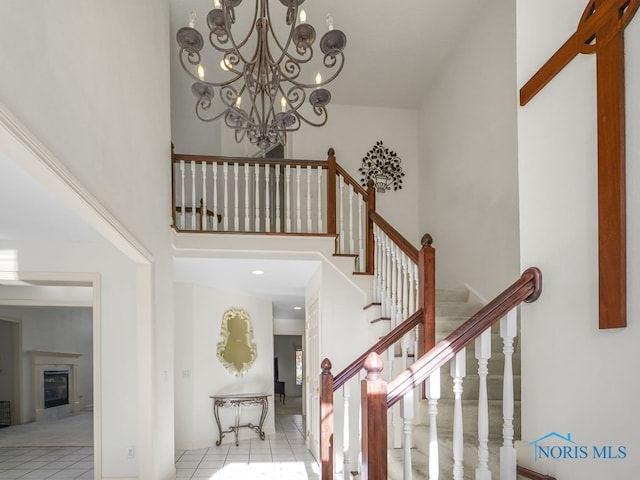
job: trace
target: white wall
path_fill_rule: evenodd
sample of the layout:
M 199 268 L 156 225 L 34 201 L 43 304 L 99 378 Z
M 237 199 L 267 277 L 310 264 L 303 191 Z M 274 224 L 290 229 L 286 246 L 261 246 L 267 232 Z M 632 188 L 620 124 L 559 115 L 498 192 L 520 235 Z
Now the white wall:
M 116 365 L 139 352 L 145 371 L 139 382 L 124 383 L 131 391 L 143 394 L 142 402 L 121 415 L 106 414 L 103 420 L 105 440 L 104 473 L 110 475 L 135 475 L 138 461 L 125 460 L 125 446 L 135 444 L 136 428 L 145 441 L 138 449 L 142 472 L 152 478 L 171 478 L 174 474 L 173 418 L 172 351 L 172 311 L 170 245 L 165 234 L 170 224 L 170 132 L 168 40 L 169 34 L 168 2 L 154 0 L 116 1 L 100 3 L 70 0 L 63 4 L 37 0 L 32 2 L 5 2 L 0 7 L 0 44 L 13 47 L 0 49 L 0 63 L 5 66 L 0 89 L 0 99 L 71 172 L 153 255 L 153 270 L 137 272 L 151 281 L 153 290 L 136 308 L 128 303 L 130 293 L 122 290 L 128 279 L 114 285 L 114 295 L 123 299 L 104 306 L 106 310 L 124 305 L 131 306 L 131 310 L 114 321 L 115 325 L 127 318 L 126 332 L 140 320 L 141 337 L 111 334 L 111 323 L 105 334 L 105 358 L 115 356 Z M 105 404 L 108 409 L 117 404 L 108 402 L 110 392 L 121 391 L 123 384 L 114 376 L 107 374 L 104 379 Z M 144 324 L 142 313 L 152 312 L 154 325 Z
M 22 422 L 35 421 L 34 415 L 32 369 L 33 365 L 31 351 L 35 350 L 71 353 L 79 353 L 77 373 L 77 390 L 80 408 L 93 405 L 93 335 L 92 328 L 93 316 L 91 308 L 72 308 L 22 307 L 0 306 L 0 316 L 20 319 L 22 331 L 22 417 Z M 11 334 L 7 339 L 11 342 Z
M 249 393 L 262 392 L 273 395 L 273 326 L 272 303 L 254 297 L 225 291 L 200 285 L 176 283 L 174 305 L 177 322 L 175 326 L 176 354 L 175 376 L 176 388 L 175 402 L 176 448 L 202 448 L 212 446 L 219 437 L 212 411 L 212 401 L 208 396 L 218 394 Z M 241 377 L 236 377 L 227 371 L 217 357 L 217 344 L 221 339 L 221 326 L 224 313 L 231 308 L 243 308 L 250 314 L 254 332 L 254 341 L 257 346 L 257 358 L 251 369 Z M 263 428 L 267 434 L 275 433 L 273 400 L 270 396 L 268 414 Z M 219 413 L 223 429 L 233 424 L 234 411 L 230 408 L 222 408 Z M 260 412 L 256 407 L 243 409 L 242 423 L 249 422 L 257 423 Z M 253 438 L 257 434 L 247 429 L 241 429 L 240 438 Z M 223 443 L 233 442 L 233 436 L 226 434 Z M 243 415 L 257 415 L 251 420 Z
M 640 380 L 631 371 L 640 361 L 640 317 L 640 306 L 637 292 L 640 287 L 640 256 L 637 247 L 640 240 L 640 194 L 636 186 L 640 180 L 640 92 L 637 87 L 640 83 L 640 21 L 637 16 L 626 30 L 627 188 L 627 229 L 628 327 L 624 329 L 598 330 L 597 201 L 597 157 L 595 60 L 593 56 L 578 56 L 526 106 L 519 109 L 518 125 L 520 188 L 521 266 L 538 265 L 543 273 L 543 293 L 538 302 L 522 307 L 522 421 L 523 443 L 518 453 L 521 460 L 559 478 L 615 478 L 619 480 L 635 480 L 640 464 L 639 416 L 635 412 L 635 401 L 640 393 Z M 518 85 L 522 86 L 574 31 L 586 2 L 580 0 L 559 2 L 552 0 L 527 1 L 519 0 L 517 4 L 518 32 Z M 527 443 L 552 431 L 572 435 L 573 440 L 581 445 L 627 446 L 627 458 L 620 460 L 593 459 L 532 461 L 533 448 Z
M 420 161 L 419 165 L 420 231 L 432 233 L 436 250 L 437 282 L 439 287 L 469 286 L 488 301 L 518 277 L 518 222 L 515 73 L 515 6 L 509 0 L 488 0 L 442 66 L 419 111 L 418 130 Z

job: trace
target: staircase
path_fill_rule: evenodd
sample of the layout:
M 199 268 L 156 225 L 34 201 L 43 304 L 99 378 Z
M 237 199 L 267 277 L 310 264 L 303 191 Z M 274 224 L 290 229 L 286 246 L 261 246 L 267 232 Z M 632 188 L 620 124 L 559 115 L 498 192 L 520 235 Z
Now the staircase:
M 493 472 L 499 472 L 499 449 L 502 443 L 502 393 L 504 364 L 502 350 L 502 343 L 497 326 L 492 328 L 492 353 L 488 368 L 487 385 L 489 404 L 489 469 Z M 464 478 L 475 479 L 475 469 L 478 463 L 477 445 L 478 441 L 478 403 L 479 379 L 477 375 L 478 363 L 475 357 L 475 344 L 467 348 L 466 368 L 467 376 L 464 381 L 463 400 L 463 425 L 466 448 L 464 452 Z M 436 290 L 436 342 L 442 340 L 469 319 L 469 317 L 479 310 L 483 305 L 469 301 L 469 293 L 465 290 Z M 452 458 L 453 434 L 452 430 L 454 409 L 453 383 L 449 366 L 441 368 L 441 397 L 438 404 L 438 431 L 440 459 L 440 478 L 452 478 Z M 417 405 L 413 428 L 412 469 L 412 480 L 429 479 L 428 470 L 429 421 L 427 400 L 419 400 Z M 515 405 L 514 425 L 516 438 L 520 438 L 520 358 L 518 346 L 513 357 Z M 404 454 L 401 448 L 390 448 L 388 460 L 388 479 L 399 480 L 403 479 Z M 500 478 L 494 474 L 493 479 Z

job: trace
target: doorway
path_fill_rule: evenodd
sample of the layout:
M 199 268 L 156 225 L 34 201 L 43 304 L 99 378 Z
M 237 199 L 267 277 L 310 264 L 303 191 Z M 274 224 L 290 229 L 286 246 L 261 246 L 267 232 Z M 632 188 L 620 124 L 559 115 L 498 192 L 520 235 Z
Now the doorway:
M 274 335 L 274 371 L 275 381 L 279 382 L 276 388 L 275 402 L 276 414 L 302 415 L 303 381 L 303 352 L 302 335 L 280 334 Z

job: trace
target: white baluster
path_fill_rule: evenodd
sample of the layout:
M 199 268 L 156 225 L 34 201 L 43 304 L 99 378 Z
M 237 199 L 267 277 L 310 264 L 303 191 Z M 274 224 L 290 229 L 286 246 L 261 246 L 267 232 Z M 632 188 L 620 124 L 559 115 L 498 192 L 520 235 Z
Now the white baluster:
M 378 229 L 378 226 L 374 224 L 373 228 L 374 242 L 374 287 L 373 298 L 374 302 L 380 302 L 380 253 L 380 241 Z
M 513 374 L 512 357 L 514 350 L 514 339 L 517 335 L 517 310 L 513 309 L 501 320 L 500 327 L 500 334 L 503 340 L 504 364 L 503 387 L 503 445 L 500 449 L 500 476 L 501 480 L 516 480 L 516 451 L 514 447 L 514 428 L 513 424 L 514 410 L 514 395 Z
M 429 480 L 438 480 L 439 476 L 439 449 L 437 427 L 438 401 L 440 398 L 441 387 L 440 380 L 440 370 L 438 369 L 426 380 L 426 396 L 428 400 L 429 430 Z
M 402 443 L 403 449 L 403 480 L 412 480 L 412 458 L 411 454 L 412 440 L 412 423 L 414 416 L 414 391 L 413 389 L 405 395 L 401 401 L 400 408 L 401 412 L 403 441 Z
M 271 232 L 270 215 L 270 171 L 270 166 L 265 164 L 265 232 Z
M 389 237 L 385 233 L 384 240 L 384 251 L 385 255 L 384 264 L 384 280 L 386 308 L 386 312 L 385 316 L 391 318 L 392 314 L 392 306 L 391 285 L 392 273 L 391 264 L 392 266 L 391 258 L 390 241 Z
M 275 191 L 275 199 L 276 219 L 275 217 L 276 225 L 276 232 L 281 232 L 281 224 L 280 201 L 280 166 L 278 163 L 275 168 L 275 180 L 276 184 Z
M 206 169 L 207 163 L 203 161 L 201 165 L 202 171 L 202 202 L 201 209 L 202 207 L 201 216 L 202 221 L 201 228 L 203 231 L 208 229 L 208 216 L 207 199 L 206 176 Z
M 196 182 L 196 166 L 195 161 L 191 161 L 191 166 L 190 170 L 191 174 L 191 190 L 192 196 L 191 194 L 192 199 L 191 212 L 191 225 L 190 230 L 196 230 L 197 207 L 196 204 L 196 190 L 195 186 Z
M 234 231 L 240 231 L 239 222 L 239 214 L 240 216 L 239 207 L 239 164 L 234 162 L 233 164 L 234 180 Z
M 261 225 L 260 218 L 260 200 L 259 181 L 260 177 L 259 172 L 259 164 L 256 163 L 254 171 L 255 173 L 255 204 L 254 223 L 254 227 L 253 232 L 260 232 Z
M 453 379 L 454 407 L 453 440 L 453 458 L 454 462 L 453 469 L 453 480 L 464 480 L 463 458 L 464 448 L 462 403 L 463 379 L 466 374 L 466 349 L 461 349 L 451 361 L 451 375 Z
M 180 218 L 180 229 L 185 230 L 185 220 L 186 222 L 185 213 L 185 201 L 186 203 L 185 196 L 185 161 L 180 159 L 181 186 L 181 202 L 180 207 L 181 211 Z
M 229 228 L 228 221 L 228 167 L 228 163 L 224 161 L 223 166 L 224 190 L 224 216 L 223 229 L 227 232 Z
M 312 228 L 311 205 L 311 178 L 312 168 L 309 164 L 306 169 L 307 173 L 307 192 L 306 196 L 307 206 L 307 232 L 310 233 L 312 232 Z
M 296 169 L 296 232 L 302 232 L 301 209 L 301 181 L 300 183 L 301 176 L 301 166 L 297 164 Z
M 218 230 L 219 226 L 218 217 L 217 189 L 217 174 L 218 166 L 217 162 L 212 164 L 213 184 L 213 188 L 212 192 L 213 200 L 213 208 L 214 216 L 212 220 L 212 226 L 213 230 Z
M 415 291 L 415 276 L 414 267 L 415 265 L 412 260 L 408 259 L 408 275 L 409 287 L 408 285 L 409 293 L 409 303 L 408 310 L 409 314 L 413 314 L 417 309 Z
M 244 231 L 246 232 L 251 231 L 250 226 L 250 209 L 249 188 L 249 184 L 250 168 L 248 164 L 244 162 L 244 182 L 245 186 L 244 188 L 245 192 L 244 209 Z
M 344 182 L 343 178 L 339 173 L 338 177 L 339 187 L 339 195 L 337 201 L 337 208 L 339 208 L 339 253 L 345 253 L 345 245 L 344 247 L 345 240 L 344 221 L 343 202 Z
M 365 264 L 364 246 L 363 229 L 363 211 L 366 207 L 366 203 L 364 201 L 362 196 L 358 194 L 358 252 L 359 266 L 358 270 L 361 272 L 364 272 L 366 267 Z
M 353 201 L 355 193 L 354 191 L 354 187 L 350 186 L 349 191 L 349 252 L 347 252 L 351 254 L 355 253 L 354 233 L 353 212 Z
M 409 260 L 407 255 L 403 252 L 401 252 L 402 281 L 402 319 L 404 320 L 409 317 L 409 289 L 408 268 L 408 264 Z
M 286 164 L 285 169 L 285 189 L 286 217 L 286 221 L 285 232 L 290 233 L 291 231 L 291 218 L 290 195 L 290 166 Z
M 392 328 L 396 327 L 398 323 L 397 307 L 398 303 L 397 288 L 397 281 L 398 277 L 397 273 L 396 252 L 396 245 L 388 238 L 390 253 L 390 258 L 391 264 L 390 263 L 391 298 L 391 314 L 390 312 Z
M 350 382 L 346 382 L 343 386 L 343 462 L 343 472 L 344 480 L 350 480 L 349 458 L 350 442 L 350 422 L 349 416 L 350 394 Z
M 318 166 L 317 169 L 317 213 L 318 217 L 317 222 L 318 227 L 317 229 L 317 233 L 324 233 L 323 224 L 322 199 L 322 173 L 323 171 L 322 166 Z
M 478 466 L 475 472 L 475 480 L 491 480 L 492 476 L 491 472 L 488 467 L 489 455 L 488 443 L 489 423 L 487 383 L 488 365 L 488 361 L 491 356 L 491 327 L 482 333 L 475 341 L 475 355 L 478 362 L 479 387 L 478 404 Z

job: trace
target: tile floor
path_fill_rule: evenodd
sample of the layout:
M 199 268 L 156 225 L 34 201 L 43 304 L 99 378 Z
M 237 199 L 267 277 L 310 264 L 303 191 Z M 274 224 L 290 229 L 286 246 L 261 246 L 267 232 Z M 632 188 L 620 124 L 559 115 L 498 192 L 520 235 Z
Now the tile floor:
M 320 480 L 318 464 L 304 445 L 302 416 L 298 414 L 275 416 L 276 433 L 268 436 L 263 441 L 256 437 L 242 440 L 238 447 L 231 443 L 198 450 L 181 450 L 176 452 L 176 463 L 177 479 L 242 480 Z M 49 480 L 62 479 L 93 480 L 93 447 L 20 447 L 0 446 L 0 480 L 16 479 L 25 480 Z
M 94 479 L 93 460 L 93 447 L 0 447 L 0 479 L 26 479 L 35 480 L 62 479 L 69 480 L 74 479 L 90 480 Z
M 232 443 L 199 450 L 182 450 L 176 452 L 176 463 L 177 479 L 199 479 L 222 480 L 238 479 L 251 480 L 257 479 L 262 480 L 320 480 L 318 464 L 305 446 L 301 415 L 279 415 L 275 417 L 276 433 L 266 437 L 264 441 L 257 438 L 241 440 L 239 447 Z

